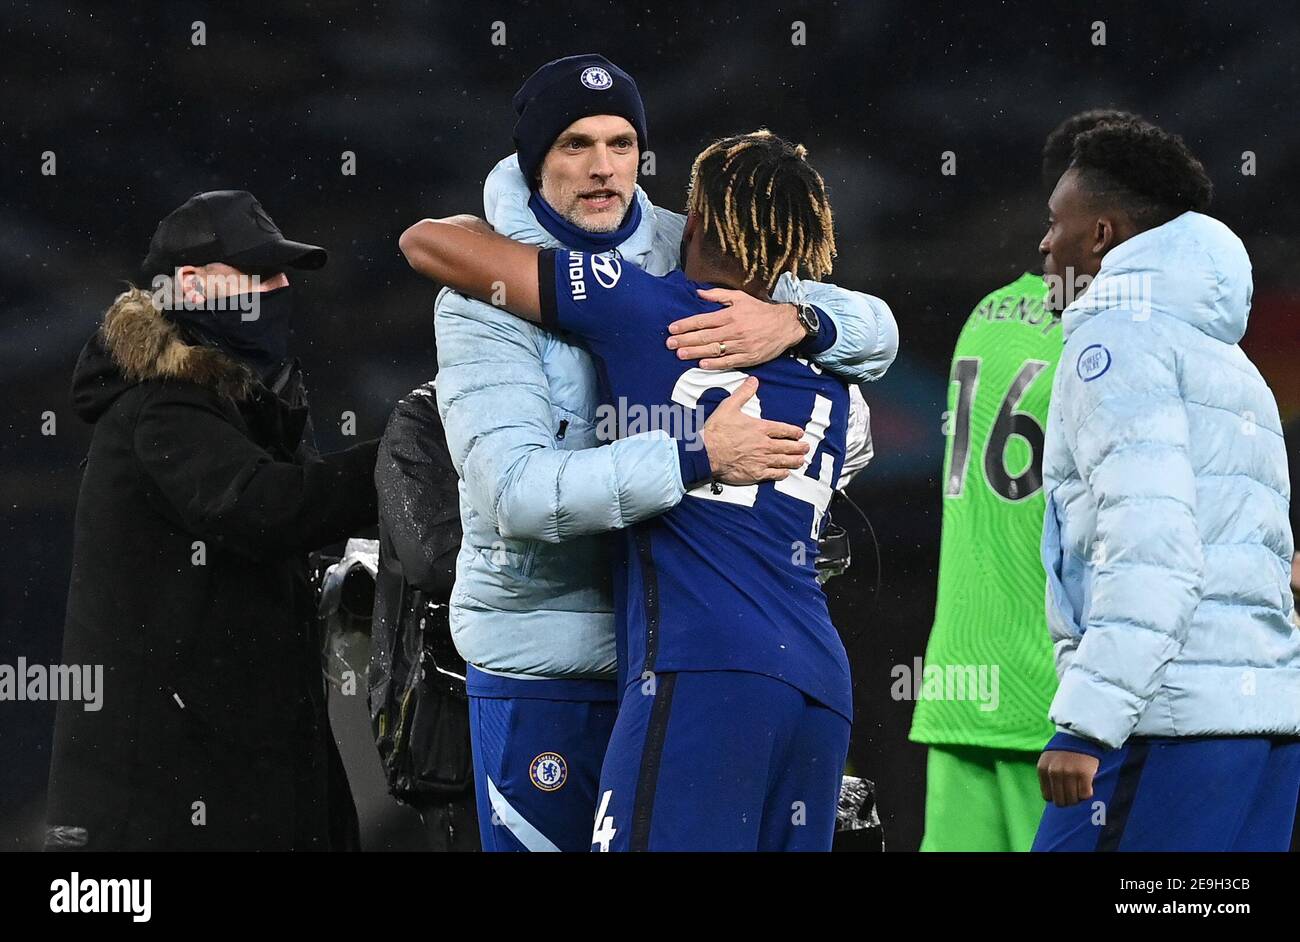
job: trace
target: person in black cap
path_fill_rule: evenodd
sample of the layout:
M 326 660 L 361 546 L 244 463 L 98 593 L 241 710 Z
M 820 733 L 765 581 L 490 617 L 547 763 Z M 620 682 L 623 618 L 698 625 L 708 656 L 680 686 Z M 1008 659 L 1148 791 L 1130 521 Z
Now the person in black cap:
M 285 270 L 319 268 L 327 258 L 323 248 L 286 240 L 252 195 L 238 190 L 199 194 L 163 219 L 143 267 L 155 290 L 129 289 L 117 297 L 78 359 L 71 386 L 74 411 L 94 426 L 78 500 L 63 663 L 104 665 L 102 710 L 64 701 L 57 710 L 47 813 L 47 850 L 343 849 L 357 846 L 356 815 L 328 723 L 307 554 L 376 523 L 375 440 L 323 456 L 313 446 L 301 371 L 288 349 L 290 285 Z
M 270 384 L 288 359 L 292 289 L 285 273 L 288 268 L 309 270 L 322 268 L 328 256 L 323 248 L 286 239 L 255 198 L 246 191 L 225 190 L 197 194 L 162 220 L 153 238 L 141 269 L 154 288 L 154 303 L 172 323 L 182 326 L 201 342 L 222 349 Z

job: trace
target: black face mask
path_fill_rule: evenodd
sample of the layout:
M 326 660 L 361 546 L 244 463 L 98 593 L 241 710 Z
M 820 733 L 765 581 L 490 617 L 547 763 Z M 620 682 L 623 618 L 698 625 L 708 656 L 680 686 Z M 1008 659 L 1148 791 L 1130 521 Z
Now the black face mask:
M 194 309 L 174 308 L 169 312 L 172 320 L 189 328 L 203 341 L 216 346 L 247 365 L 262 379 L 269 380 L 288 357 L 288 345 L 292 316 L 292 285 L 273 290 L 209 299 L 202 308 Z

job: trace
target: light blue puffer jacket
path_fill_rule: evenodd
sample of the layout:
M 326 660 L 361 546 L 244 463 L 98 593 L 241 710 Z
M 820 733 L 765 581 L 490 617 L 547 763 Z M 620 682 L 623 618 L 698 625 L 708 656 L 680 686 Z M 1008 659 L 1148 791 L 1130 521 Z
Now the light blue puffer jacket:
M 1123 242 L 1106 255 L 1096 281 L 1063 314 L 1065 346 L 1053 391 L 1043 464 L 1047 499 L 1042 556 L 1048 576 L 1048 610 L 1061 682 L 1049 714 L 1059 730 L 1116 748 L 1132 735 L 1157 736 L 1300 734 L 1300 631 L 1291 623 L 1289 493 L 1287 462 L 1275 398 L 1237 343 L 1245 332 L 1252 291 L 1251 265 L 1243 244 L 1224 224 L 1201 214 L 1188 213 Z
M 458 650 L 470 662 L 489 671 L 527 678 L 613 678 L 616 669 L 608 533 L 671 509 L 684 495 L 676 445 L 664 432 L 644 433 L 597 448 L 596 413 L 600 400 L 596 370 L 588 354 L 501 310 L 444 289 L 436 302 L 435 323 L 439 368 L 436 381 L 438 404 L 460 485 L 463 536 L 451 606 L 451 628 Z M 879 377 L 897 352 L 897 328 L 888 306 L 877 298 L 814 282 L 798 282 L 786 277 L 773 294 L 778 301 L 802 297 L 824 310 L 836 322 L 837 342 L 817 362 L 856 382 Z M 485 185 L 485 215 L 498 232 L 520 241 L 556 246 L 527 206 L 528 190 L 513 154 L 498 164 Z M 676 268 L 684 220 L 680 215 L 656 208 L 638 186 L 642 223 L 618 249 L 624 258 L 658 276 Z

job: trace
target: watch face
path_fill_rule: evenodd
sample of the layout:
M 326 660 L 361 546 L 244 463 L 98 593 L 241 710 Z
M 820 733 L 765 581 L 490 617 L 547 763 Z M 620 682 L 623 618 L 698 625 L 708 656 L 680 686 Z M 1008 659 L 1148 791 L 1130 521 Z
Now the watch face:
M 811 305 L 800 303 L 797 308 L 800 321 L 810 334 L 816 334 L 819 330 L 819 319 L 816 310 Z

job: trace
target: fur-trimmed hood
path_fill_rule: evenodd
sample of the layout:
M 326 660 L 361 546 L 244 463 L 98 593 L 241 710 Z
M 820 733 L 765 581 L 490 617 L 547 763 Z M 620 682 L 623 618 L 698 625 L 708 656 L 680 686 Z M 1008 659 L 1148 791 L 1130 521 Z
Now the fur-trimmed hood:
M 102 325 L 83 350 L 74 372 L 72 395 L 74 409 L 86 421 L 94 423 L 124 391 L 141 382 L 149 380 L 173 380 L 196 383 L 236 400 L 247 399 L 257 381 L 252 370 L 219 349 L 187 343 L 176 326 L 155 307 L 152 296 L 144 290 L 131 288 L 119 295 L 106 312 Z

